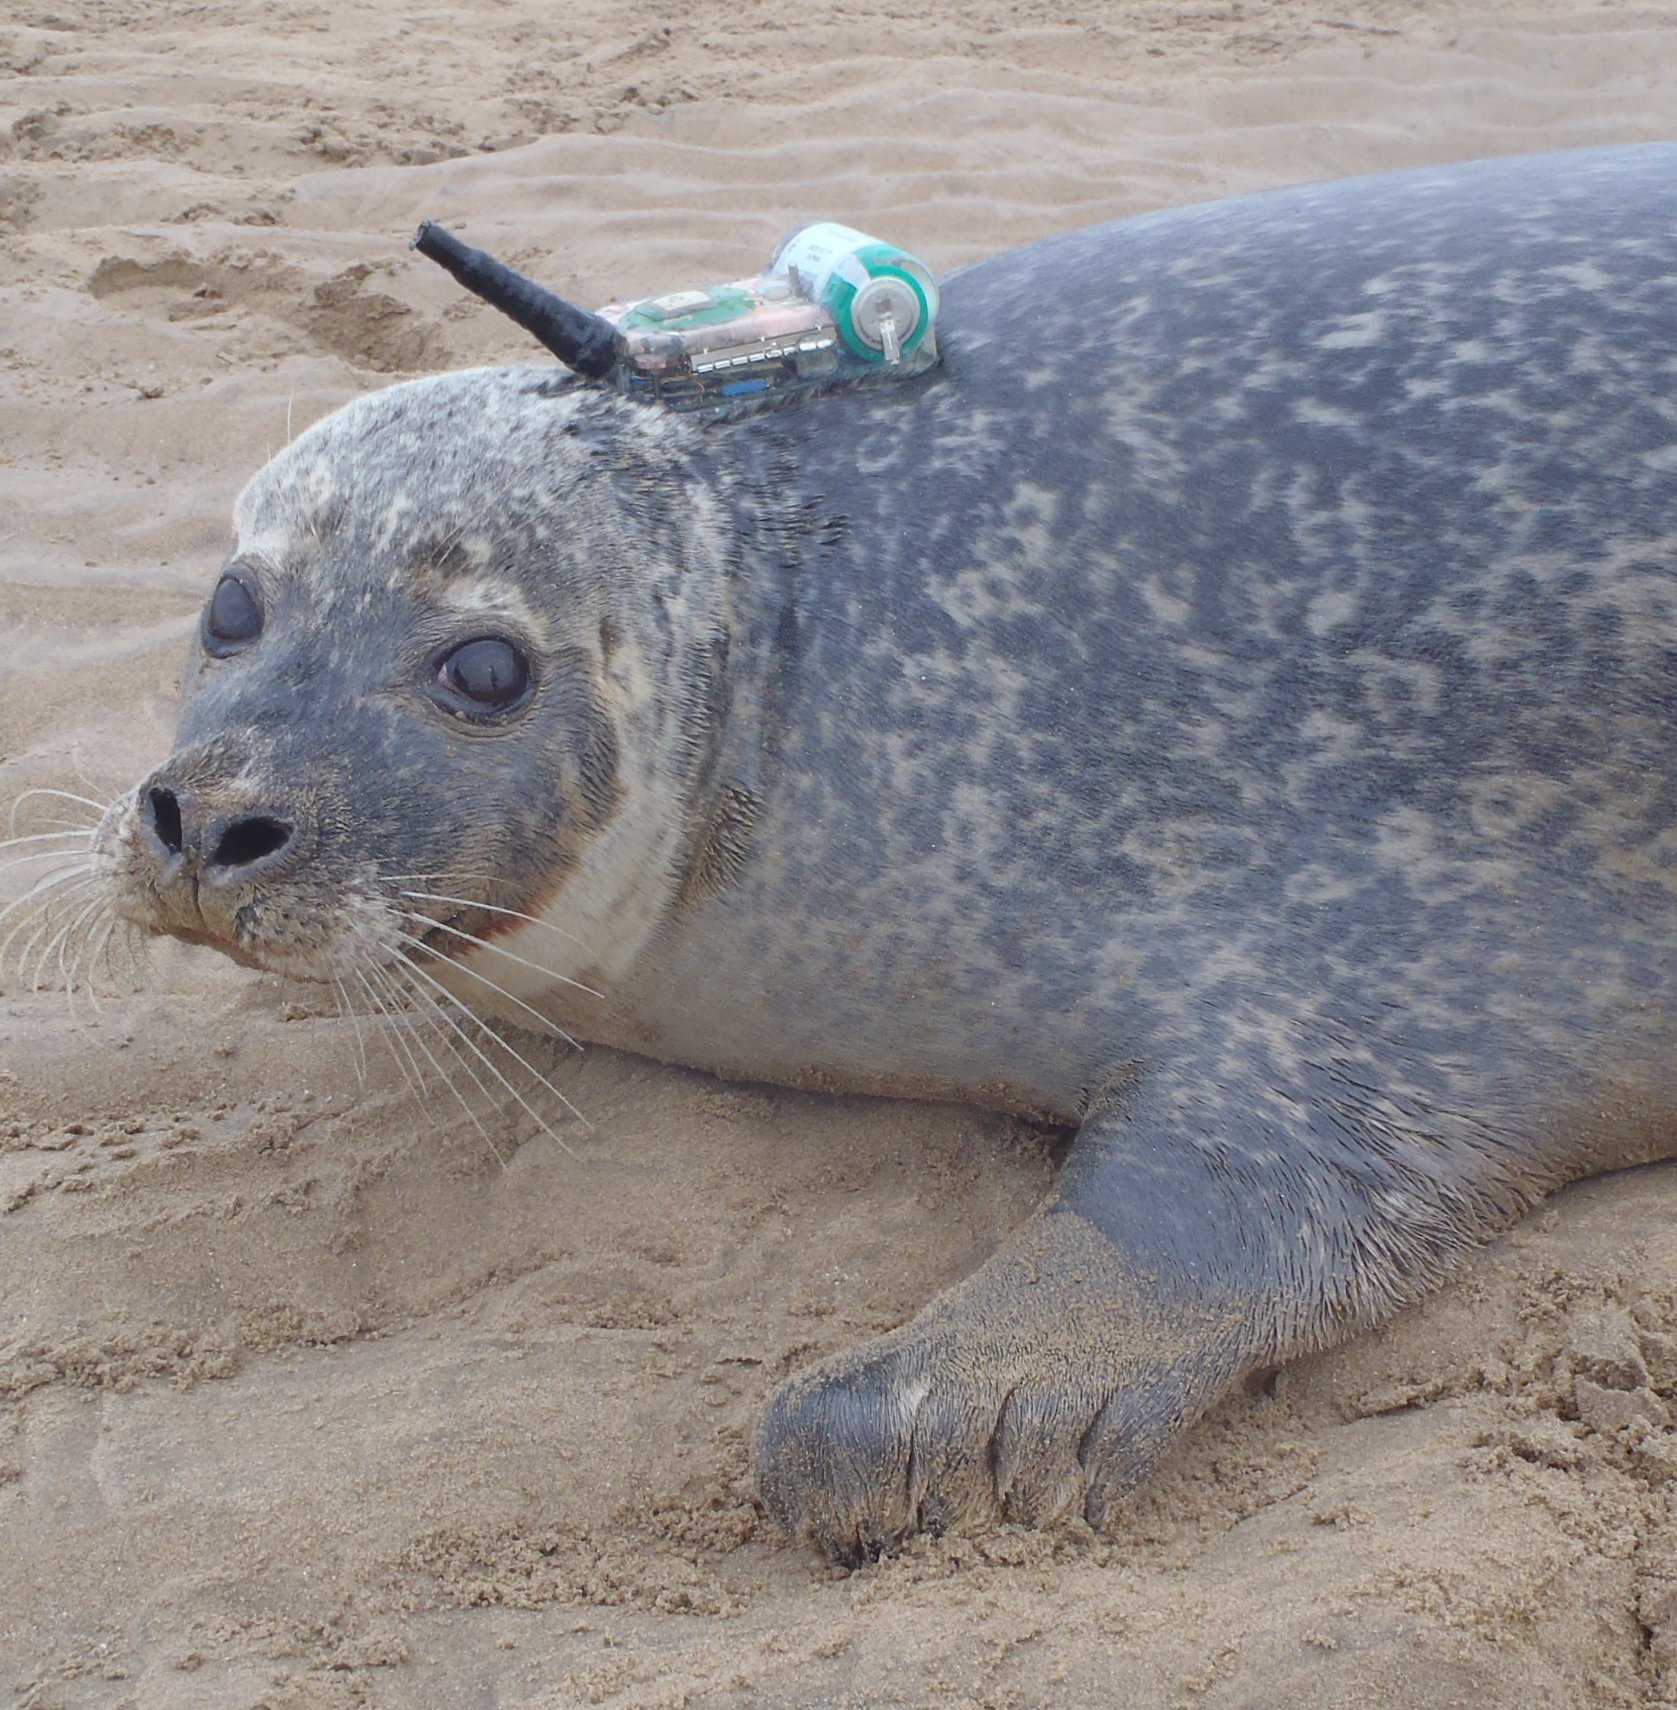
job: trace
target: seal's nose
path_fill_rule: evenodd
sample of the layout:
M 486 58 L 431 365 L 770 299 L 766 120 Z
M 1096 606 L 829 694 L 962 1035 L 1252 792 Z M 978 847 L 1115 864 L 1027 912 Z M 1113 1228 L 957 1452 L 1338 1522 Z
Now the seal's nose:
M 281 856 L 293 840 L 295 827 L 269 815 L 249 815 L 200 823 L 191 802 L 159 784 L 145 791 L 141 804 L 141 822 L 158 847 L 164 866 L 170 866 L 191 851 L 207 878 L 241 878 Z
M 142 826 L 169 861 L 182 856 L 185 847 L 186 833 L 179 799 L 173 791 L 162 787 L 154 787 L 144 791 L 140 805 L 140 819 Z
M 281 821 L 267 816 L 254 815 L 218 822 L 207 829 L 205 866 L 209 871 L 240 869 L 240 875 L 281 855 L 293 839 L 293 827 Z

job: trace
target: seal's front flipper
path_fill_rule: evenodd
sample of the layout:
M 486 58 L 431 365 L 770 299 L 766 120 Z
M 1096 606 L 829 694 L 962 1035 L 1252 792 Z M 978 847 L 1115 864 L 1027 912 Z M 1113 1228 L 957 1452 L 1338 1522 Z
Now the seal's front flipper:
M 1169 1440 L 1233 1380 L 1245 1348 L 1241 1314 L 1229 1307 L 1178 1309 L 1166 1303 L 1105 1236 L 1067 1204 L 1044 1207 L 998 1255 L 904 1327 L 792 1378 L 773 1398 L 757 1432 L 754 1457 L 761 1497 L 784 1528 L 849 1566 L 873 1557 L 912 1532 L 995 1514 L 1030 1525 L 1081 1512 L 1099 1523 L 1110 1498 L 1140 1479 Z
M 795 1376 L 773 1398 L 757 1431 L 754 1458 L 761 1496 L 784 1529 L 852 1566 L 912 1533 L 995 1514 L 1030 1525 L 1081 1512 L 1098 1525 L 1110 1500 L 1141 1478 L 1170 1439 L 1233 1381 L 1250 1352 L 1255 1303 L 1222 1286 L 1205 1292 L 1153 1274 L 1079 1209 L 1080 1192 L 1064 1183 L 997 1255 L 898 1330 Z M 1138 1196 L 1169 1195 L 1160 1171 L 1154 1170 Z M 1073 1151 L 1107 1145 L 1087 1124 Z M 1201 1232 L 1203 1246 L 1232 1237 L 1227 1223 Z
M 896 1331 L 794 1377 L 773 1397 L 756 1435 L 755 1460 L 761 1497 L 783 1527 L 845 1563 L 866 1559 L 913 1531 L 993 1515 L 1032 1524 L 1079 1512 L 1097 1528 L 1171 1440 L 1246 1371 L 1325 1341 L 1420 1292 L 1492 1219 L 1474 1214 L 1496 1205 L 1503 1223 L 1519 1208 L 1518 1160 L 1482 1143 L 1480 1180 L 1432 1197 L 1423 1179 L 1430 1147 L 1448 1156 L 1453 1140 L 1423 1120 L 1392 1146 L 1393 1114 L 1369 1088 L 1330 1107 L 1269 1063 L 1260 1074 L 1246 1057 L 1237 1089 L 1218 1077 L 1227 1059 L 1140 1074 L 1090 1111 L 1051 1198 L 988 1263 Z

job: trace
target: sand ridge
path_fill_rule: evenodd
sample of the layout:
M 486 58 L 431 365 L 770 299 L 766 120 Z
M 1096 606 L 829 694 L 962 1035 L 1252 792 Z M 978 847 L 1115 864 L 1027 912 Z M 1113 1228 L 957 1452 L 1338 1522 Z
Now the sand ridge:
M 764 1394 L 792 1366 L 899 1321 L 1019 1223 L 1052 1176 L 1056 1137 L 968 1110 L 738 1088 L 608 1053 L 531 1049 L 595 1126 L 557 1145 L 515 1110 L 495 1128 L 503 1166 L 445 1099 L 416 1100 L 395 1060 L 342 1019 L 329 999 L 166 946 L 137 978 L 118 962 L 97 1008 L 8 973 L 0 1004 L 0 1691 L 31 1710 L 196 1706 L 1138 1706 L 1625 1706 L 1677 1704 L 1676 1174 L 1655 1168 L 1573 1189 L 1475 1261 L 1452 1288 L 1382 1333 L 1253 1385 L 1193 1433 L 1107 1539 L 996 1529 L 837 1578 L 768 1537 L 750 1501 L 744 1443 Z M 1677 5 L 1385 0 L 1036 0 L 684 7 L 461 0 L 449 8 L 206 0 L 22 0 L 0 17 L 0 613 L 10 674 L 0 705 L 0 804 L 34 784 L 101 798 L 165 752 L 180 650 L 225 544 L 230 500 L 261 459 L 331 407 L 404 373 L 530 356 L 521 336 L 404 249 L 420 217 L 440 217 L 586 302 L 745 271 L 799 218 L 830 214 L 901 239 L 943 269 L 1004 245 L 1146 208 L 1361 169 L 1677 134 Z

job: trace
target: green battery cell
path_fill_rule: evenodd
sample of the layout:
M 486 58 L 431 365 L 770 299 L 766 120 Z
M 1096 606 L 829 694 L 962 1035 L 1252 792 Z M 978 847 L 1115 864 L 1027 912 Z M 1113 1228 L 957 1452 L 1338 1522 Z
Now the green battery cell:
M 797 293 L 818 303 L 830 313 L 847 348 L 863 361 L 895 367 L 916 355 L 932 354 L 921 349 L 932 337 L 938 303 L 937 285 L 928 267 L 912 254 L 847 226 L 831 222 L 815 222 L 796 229 L 781 242 L 771 261 L 770 272 L 789 276 Z

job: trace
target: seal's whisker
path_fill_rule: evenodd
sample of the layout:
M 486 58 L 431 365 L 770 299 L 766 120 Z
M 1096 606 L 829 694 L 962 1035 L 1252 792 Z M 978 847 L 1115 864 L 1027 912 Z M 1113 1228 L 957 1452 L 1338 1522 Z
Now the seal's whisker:
M 544 1116 L 528 1102 L 492 1059 L 475 1042 L 457 1019 L 442 1008 L 437 998 L 445 1000 L 490 1042 L 505 1051 L 536 1081 L 586 1126 L 590 1126 L 566 1097 L 483 1018 L 417 965 L 403 958 L 399 964 L 414 999 L 426 1001 L 436 1021 L 447 1028 L 542 1127 L 559 1144 L 564 1145 Z
M 101 951 L 105 977 L 115 984 L 120 977 L 114 964 L 114 958 L 119 948 L 127 960 L 127 978 L 131 984 L 142 968 L 149 968 L 149 942 L 139 927 L 119 917 L 113 917 L 111 932 L 104 939 Z
M 500 882 L 494 874 L 461 871 L 457 872 L 434 871 L 422 873 L 384 873 L 379 875 L 380 879 L 388 883 L 400 885 L 432 884 L 442 882 L 458 885 L 462 884 L 491 886 Z M 472 907 L 481 906 L 471 899 L 461 898 L 450 898 L 446 900 L 463 902 Z
M 489 883 L 495 882 L 494 875 L 478 872 L 433 870 L 424 872 L 392 872 L 379 874 L 385 881 L 418 883 L 444 880 Z
M 467 532 L 480 527 L 492 515 L 494 506 L 486 505 L 469 514 L 439 543 L 431 544 L 430 551 L 440 561 L 456 548 Z
M 390 976 L 387 963 L 368 953 L 354 970 L 355 976 L 374 1003 L 376 1017 L 400 1050 L 412 1072 L 404 1077 L 425 1110 L 429 1111 L 427 1082 L 409 1041 L 412 1029 L 406 1023 L 411 1019 L 401 989 Z
M 369 964 L 369 970 L 391 996 L 393 1008 L 401 1008 L 416 1024 L 412 1037 L 448 1090 L 460 1104 L 501 1168 L 506 1168 L 506 1158 L 452 1076 L 426 1045 L 421 1026 L 431 1028 L 452 1058 L 467 1075 L 485 1103 L 499 1116 L 502 1108 L 468 1059 L 462 1056 L 451 1035 L 457 1031 L 433 998 L 402 976 L 408 965 L 398 956 L 392 962 Z M 429 1013 L 415 1013 L 414 1003 L 423 1003 Z
M 453 1021 L 430 994 L 402 976 L 403 964 L 395 963 L 388 967 L 392 981 L 408 1003 L 416 1025 L 428 1028 L 448 1051 L 451 1058 L 469 1078 L 489 1109 L 499 1116 L 505 1116 L 505 1108 L 491 1088 L 484 1082 L 471 1061 L 461 1053 L 455 1037 L 458 1030 Z M 493 1148 L 500 1158 L 499 1148 Z
M 402 988 L 393 978 L 388 964 L 370 958 L 362 969 L 366 984 L 376 987 L 381 1012 L 388 1030 L 412 1070 L 408 1080 L 423 1113 L 434 1121 L 429 1084 L 423 1067 L 415 1050 L 415 1033 Z
M 418 1097 L 426 1114 L 431 1115 L 429 1082 L 414 1050 L 416 1034 L 412 1012 L 403 988 L 394 976 L 389 957 L 372 953 L 385 949 L 380 941 L 373 939 L 364 945 L 364 954 L 353 972 L 376 1005 L 379 1021 L 392 1032 L 413 1071 L 408 1083 Z
M 485 1064 L 494 1076 L 528 1112 L 532 1109 L 519 1095 L 511 1083 L 471 1040 L 457 1020 L 442 1010 L 434 997 L 410 984 L 409 990 L 415 1003 L 426 1005 L 426 1020 L 471 1080 L 491 1110 L 504 1118 L 507 1110 L 459 1048 L 462 1044 Z M 577 1155 L 540 1113 L 532 1112 L 541 1132 L 570 1156 Z M 486 1035 L 497 1043 L 505 1043 L 478 1018 L 472 1017 Z
M 604 995 L 580 982 L 558 974 L 479 937 L 428 916 L 415 912 L 408 918 L 505 958 L 540 975 L 545 979 L 576 989 L 601 1000 Z
M 67 899 L 85 886 L 96 883 L 96 873 L 90 864 L 78 864 L 45 876 L 35 881 L 30 889 L 0 910 L 0 925 L 20 910 L 25 911 L 4 939 L 0 939 L 0 965 L 4 964 L 7 950 L 20 931 L 28 927 L 37 911 L 28 910 L 27 904 L 38 903 L 49 916 L 53 904 Z M 66 884 L 72 888 L 55 897 L 52 893 Z
M 0 873 L 9 872 L 30 863 L 60 859 L 77 859 L 91 852 L 85 841 L 80 847 L 57 843 L 49 848 L 34 850 L 12 856 L 0 864 Z M 15 839 L 13 843 L 20 843 L 34 839 Z M 8 845 L 0 845 L 2 849 Z
M 548 931 L 569 942 L 580 945 L 584 942 L 580 937 L 548 921 L 524 912 L 450 895 L 403 889 L 399 894 L 405 898 L 422 901 L 437 901 L 464 906 L 502 917 L 523 921 Z
M 421 981 L 505 1051 L 538 1083 L 548 1092 L 586 1129 L 592 1132 L 593 1126 L 567 1097 L 514 1047 L 491 1028 L 462 1001 L 422 968 L 404 958 L 403 966 L 410 976 Z M 457 1022 L 450 1022 L 461 1041 L 534 1119 L 568 1152 L 572 1150 L 552 1129 L 545 1119 Z
M 65 950 L 83 923 L 107 905 L 104 895 L 96 896 L 60 928 L 47 945 L 35 967 L 31 990 L 39 990 L 44 972 L 49 961 L 56 959 L 60 974 L 68 986 L 68 972 L 65 966 Z
M 97 781 L 90 776 L 82 762 L 79 748 L 71 751 L 70 756 L 74 775 L 77 781 L 91 790 L 103 787 Z
M 40 989 L 40 971 L 51 952 L 53 940 L 51 936 L 59 919 L 49 904 L 35 915 L 29 917 L 19 926 L 28 925 L 34 927 L 16 960 L 19 984 L 34 992 Z M 78 891 L 71 891 L 55 901 L 74 901 L 82 894 Z M 38 962 L 35 957 L 44 937 L 48 939 L 47 947 Z M 32 978 L 27 971 L 33 962 L 36 971 Z
M 358 1012 L 354 1009 L 340 975 L 335 970 L 330 976 L 337 995 L 340 1015 L 348 1020 L 353 1029 L 356 1047 L 358 1081 L 364 1088 L 367 1081 L 367 1060 L 363 1035 Z
M 437 1002 L 413 980 L 404 977 L 412 970 L 398 946 L 388 941 L 374 928 L 361 934 L 368 955 L 358 970 L 365 988 L 368 976 L 378 981 L 388 1000 L 380 1008 L 393 1026 L 396 1011 L 403 1011 L 407 1018 L 434 1031 L 438 1041 L 470 1079 L 485 1104 L 499 1116 L 502 1106 L 454 1041 L 459 1030 Z M 506 1161 L 444 1065 L 436 1059 L 416 1032 L 414 1038 L 480 1132 L 499 1164 Z M 425 1013 L 415 1012 L 418 1004 L 423 1004 Z
M 108 810 L 109 804 L 59 789 L 42 786 L 36 786 L 25 790 L 13 800 L 10 812 L 10 823 L 15 829 L 18 811 L 26 801 L 36 798 L 53 798 L 68 801 L 91 808 L 102 819 Z
M 423 1106 L 425 1094 L 423 1079 L 419 1076 L 416 1062 L 407 1051 L 406 1043 L 387 1002 L 372 985 L 363 969 L 357 968 L 350 970 L 373 1004 L 373 1014 L 381 1023 L 381 1034 L 405 1082 Z
M 83 983 L 95 1013 L 103 1013 L 97 989 L 102 967 L 104 978 L 114 981 L 110 958 L 112 942 L 122 922 L 113 909 L 108 912 L 102 928 L 96 927 L 89 931 L 84 946 L 84 952 L 78 964 L 78 979 Z
M 60 952 L 59 961 L 60 972 L 68 990 L 86 989 L 91 997 L 91 959 L 82 955 L 93 943 L 94 934 L 115 917 L 108 895 L 100 894 L 95 905 L 80 916 Z M 85 958 L 87 965 L 87 974 L 78 972 Z M 73 947 L 74 953 L 66 966 L 66 956 Z M 90 916 L 92 922 L 84 927 L 81 922 Z
M 88 932 L 86 952 L 84 960 L 85 972 L 77 977 L 85 982 L 85 989 L 96 1015 L 103 1013 L 96 986 L 95 973 L 101 955 L 108 957 L 110 943 L 122 921 L 111 909 L 102 933 L 96 938 L 92 929 Z
M 580 1042 L 523 999 L 517 997 L 486 976 L 458 961 L 451 960 L 449 966 L 471 977 L 532 1018 L 541 1030 L 557 1037 L 578 1051 L 582 1049 Z M 399 932 L 396 935 L 400 942 L 420 950 L 428 949 L 423 940 L 415 935 Z
M 0 852 L 22 844 L 32 844 L 50 841 L 59 842 L 77 839 L 90 842 L 95 833 L 95 827 L 81 828 L 77 827 L 46 831 L 0 839 Z
M 506 1168 L 506 1159 L 468 1099 L 460 1090 L 452 1077 L 429 1049 L 422 1033 L 416 1030 L 414 1040 L 468 1117 L 502 1168 Z M 449 1038 L 446 1028 L 448 1018 L 436 1012 L 434 1000 L 414 988 L 401 986 L 396 963 L 384 970 L 400 991 L 416 1000 L 426 1002 L 433 1012 L 440 1043 L 444 1044 L 466 1072 L 491 1108 L 497 1108 L 487 1088 L 468 1063 L 461 1057 Z
M 62 904 L 75 909 L 89 887 L 85 882 L 67 889 L 60 895 L 47 900 L 33 916 L 26 916 L 16 930 L 20 931 L 32 923 L 33 929 L 17 959 L 19 978 L 27 983 L 31 990 L 39 990 L 39 975 L 46 956 L 51 955 L 52 941 L 51 936 L 41 962 L 37 963 L 35 977 L 26 980 L 25 971 L 29 966 L 43 937 L 52 934 L 63 917 L 57 911 Z
M 91 882 L 96 878 L 95 870 L 90 862 L 77 862 L 34 878 L 30 883 L 30 888 L 0 909 L 0 922 L 29 903 L 48 897 L 57 888 L 72 881 Z
M 80 970 L 84 950 L 103 919 L 110 911 L 109 899 L 101 894 L 85 909 L 59 938 L 56 961 L 69 1013 L 73 1019 L 76 1014 L 76 997 L 84 991 L 89 998 L 96 1013 L 100 1009 L 89 983 L 84 983 Z M 83 924 L 91 915 L 93 924 L 83 929 Z
M 41 830 L 78 832 L 90 837 L 96 834 L 100 822 L 96 820 L 72 819 L 61 817 L 47 819 L 32 815 L 31 819 Z
M 81 851 L 59 848 L 19 856 L 5 863 L 0 863 L 0 873 L 9 872 L 26 864 L 81 853 Z

